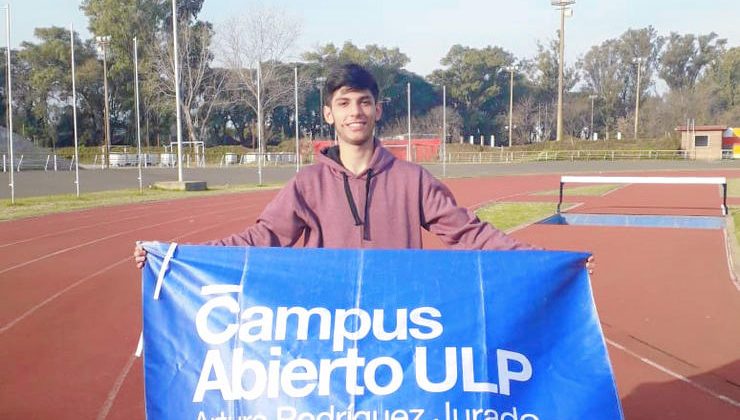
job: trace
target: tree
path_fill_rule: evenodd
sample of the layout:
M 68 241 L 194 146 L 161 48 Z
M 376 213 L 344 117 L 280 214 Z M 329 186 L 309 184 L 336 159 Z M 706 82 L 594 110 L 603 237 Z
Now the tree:
M 740 106 L 740 47 L 733 47 L 720 56 L 712 72 L 712 77 L 717 87 L 716 94 L 724 107 L 729 108 Z
M 207 132 L 209 128 L 207 121 L 218 102 L 225 85 L 225 72 L 215 70 L 210 67 L 213 57 L 210 48 L 213 33 L 211 25 L 205 22 L 184 20 L 190 18 L 186 16 L 178 25 L 179 51 L 178 59 L 180 72 L 180 106 L 189 141 L 207 140 Z M 150 103 L 156 104 L 158 109 L 172 111 L 175 97 L 174 58 L 172 38 L 170 33 L 163 31 L 156 36 L 156 42 L 152 43 L 148 52 L 150 69 L 146 72 L 146 91 L 150 96 Z
M 318 47 L 315 51 L 303 53 L 303 59 L 309 62 L 318 64 L 325 74 L 332 66 L 349 63 L 356 63 L 368 69 L 374 76 L 378 84 L 380 98 L 384 97 L 387 89 L 391 87 L 396 79 L 398 74 L 409 62 L 409 58 L 397 48 L 387 48 L 378 46 L 374 44 L 368 45 L 364 48 L 360 48 L 348 41 L 339 50 L 331 43 Z
M 660 57 L 661 66 L 660 77 L 665 80 L 671 90 L 682 91 L 689 91 L 694 88 L 698 79 L 708 66 L 716 61 L 723 51 L 726 44 L 726 39 L 720 39 L 717 34 L 713 32 L 709 34 L 696 36 L 692 34 L 680 35 L 672 31 L 669 37 L 665 49 Z
M 114 133 L 122 128 L 128 133 L 134 133 L 134 110 L 135 94 L 134 90 L 133 37 L 137 38 L 139 45 L 150 45 L 155 43 L 156 33 L 172 27 L 167 21 L 169 17 L 171 23 L 171 0 L 83 0 L 79 8 L 87 15 L 90 32 L 96 36 L 110 36 L 110 42 L 107 48 L 111 127 Z M 199 11 L 202 0 L 181 1 L 177 1 L 180 13 L 191 13 L 195 10 Z M 149 67 L 148 62 L 147 49 L 141 48 L 139 56 L 140 68 L 145 71 Z M 144 100 L 143 115 L 152 115 L 148 108 L 148 101 Z M 134 136 L 130 134 L 128 140 L 133 141 Z M 117 139 L 111 139 L 120 142 L 127 139 Z M 142 95 L 147 96 L 145 90 Z
M 19 128 L 31 138 L 40 140 L 43 146 L 70 145 L 74 139 L 72 129 L 61 129 L 62 125 L 71 123 L 65 118 L 71 118 L 71 103 L 72 91 L 70 65 L 70 35 L 68 29 L 57 27 L 35 29 L 35 35 L 40 41 L 36 44 L 24 41 L 14 60 L 13 69 L 15 78 L 14 95 L 15 114 L 21 117 L 23 121 Z M 85 68 L 96 65 L 94 48 L 88 43 L 83 43 L 75 35 L 76 58 L 77 66 L 83 69 L 82 78 L 78 77 L 78 89 L 81 93 L 78 98 L 78 109 L 81 126 L 89 130 L 95 131 L 94 119 L 95 109 L 91 107 L 89 97 L 99 95 L 90 88 L 96 83 L 86 78 Z
M 579 67 L 582 71 L 587 91 L 593 92 L 598 96 L 600 105 L 599 114 L 604 124 L 606 136 L 608 139 L 610 130 L 616 126 L 617 119 L 625 114 L 625 98 L 628 78 L 627 74 L 628 70 L 622 61 L 621 46 L 618 40 L 611 39 L 603 42 L 601 45 L 592 47 L 579 62 Z
M 443 128 L 443 110 L 442 106 L 437 106 L 432 108 L 425 113 L 417 115 L 412 115 L 411 122 L 412 128 L 415 133 L 439 136 L 441 137 Z M 462 119 L 457 111 L 448 106 L 446 111 L 447 127 L 447 139 L 453 139 L 457 138 L 461 135 L 462 123 Z M 405 118 L 399 118 L 388 122 L 383 130 L 383 137 L 397 137 L 401 136 L 406 137 L 408 122 Z
M 447 68 L 443 70 L 435 70 L 429 78 L 434 84 L 447 86 L 448 97 L 451 104 L 463 117 L 463 124 L 465 133 L 473 133 L 477 135 L 482 135 L 497 132 L 495 117 L 508 109 L 508 91 L 509 75 L 505 68 L 515 63 L 513 55 L 499 47 L 489 47 L 478 49 L 454 45 L 445 57 L 441 60 L 441 64 Z
M 299 33 L 299 26 L 293 19 L 275 9 L 262 8 L 254 10 L 248 14 L 230 19 L 219 29 L 220 39 L 218 43 L 221 49 L 220 54 L 228 77 L 227 86 L 231 97 L 244 103 L 263 123 L 264 128 L 269 122 L 264 117 L 272 114 L 277 107 L 290 105 L 294 96 L 293 67 L 283 62 L 294 45 Z M 309 83 L 303 74 L 300 83 L 304 89 Z M 261 77 L 258 90 L 258 71 Z
M 539 42 L 537 44 L 537 53 L 533 60 L 523 62 L 522 69 L 531 81 L 536 98 L 542 102 L 555 103 L 558 95 L 559 49 L 559 41 L 556 39 L 551 39 L 546 47 Z M 564 70 L 563 85 L 564 92 L 570 92 L 579 81 L 578 74 L 576 68 L 572 66 L 565 66 Z
M 635 115 L 631 112 L 638 96 L 641 102 L 648 91 L 653 85 L 654 77 L 658 64 L 658 57 L 664 43 L 664 38 L 657 35 L 656 31 L 652 26 L 636 30 L 630 29 L 620 36 L 622 55 L 621 60 L 628 70 L 624 73 L 626 78 L 625 87 L 625 111 L 624 116 L 630 118 L 633 127 Z M 639 92 L 637 91 L 638 79 L 637 69 L 639 69 Z
M 433 107 L 441 105 L 441 89 L 435 87 L 419 75 L 401 69 L 395 75 L 393 82 L 386 90 L 382 98 L 383 104 L 383 117 L 377 126 L 384 135 L 395 135 L 408 132 L 408 100 L 407 87 L 410 83 L 411 91 L 411 110 L 412 118 L 421 116 L 429 112 Z M 386 126 L 393 125 L 396 120 L 403 121 L 404 128 L 400 133 L 396 130 L 390 131 Z M 426 133 L 418 127 L 412 123 L 412 130 L 417 133 Z

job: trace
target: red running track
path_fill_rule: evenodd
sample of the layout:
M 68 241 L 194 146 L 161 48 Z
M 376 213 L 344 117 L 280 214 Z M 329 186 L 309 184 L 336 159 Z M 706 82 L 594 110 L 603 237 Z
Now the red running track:
M 190 243 L 225 236 L 253 222 L 275 191 L 137 205 L 120 206 L 0 223 L 0 418 L 88 418 L 135 419 L 144 417 L 142 362 L 132 356 L 140 333 L 140 281 L 130 255 L 135 240 L 173 240 Z M 519 238 L 551 249 L 592 250 L 597 256 L 598 266 L 593 287 L 626 416 L 630 419 L 728 419 L 740 417 L 740 293 L 730 278 L 723 237 L 720 231 L 532 225 L 513 233 Z M 628 186 L 601 197 L 568 197 L 568 202 L 581 201 L 580 210 L 597 209 L 601 212 L 624 212 L 627 207 L 663 209 L 669 201 L 684 214 L 703 213 L 718 214 L 718 193 L 689 187 L 667 196 L 661 191 Z M 557 189 L 558 175 L 461 179 L 446 181 L 462 205 L 473 207 L 489 201 L 548 201 L 554 197 L 532 196 L 533 192 Z M 696 173 L 690 175 L 740 176 L 738 171 Z M 428 248 L 441 248 L 439 241 L 428 235 L 424 237 Z

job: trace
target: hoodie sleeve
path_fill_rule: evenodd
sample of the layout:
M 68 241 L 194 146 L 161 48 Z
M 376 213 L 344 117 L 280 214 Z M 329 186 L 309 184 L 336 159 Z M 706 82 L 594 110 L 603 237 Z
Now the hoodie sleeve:
M 203 245 L 230 246 L 286 247 L 293 246 L 303 234 L 306 225 L 302 216 L 302 211 L 306 206 L 294 177 L 265 208 L 254 225 L 248 227 L 242 232 L 231 235 L 222 239 L 205 242 Z
M 530 245 L 520 242 L 489 224 L 481 221 L 470 210 L 458 206 L 450 190 L 426 170 L 422 170 L 420 186 L 421 212 L 423 227 L 435 234 L 447 245 L 453 248 L 469 250 L 520 250 L 539 249 Z

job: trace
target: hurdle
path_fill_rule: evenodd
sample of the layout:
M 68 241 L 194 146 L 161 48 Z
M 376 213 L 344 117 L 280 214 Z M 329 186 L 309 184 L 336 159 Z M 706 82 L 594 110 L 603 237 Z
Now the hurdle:
M 559 200 L 557 206 L 557 214 L 561 214 L 561 207 L 563 200 L 563 191 L 565 183 L 600 183 L 623 184 L 673 184 L 684 185 L 688 184 L 711 185 L 722 185 L 723 195 L 722 214 L 726 216 L 728 214 L 727 199 L 727 182 L 725 177 L 646 177 L 614 176 L 562 176 L 560 181 L 559 194 Z

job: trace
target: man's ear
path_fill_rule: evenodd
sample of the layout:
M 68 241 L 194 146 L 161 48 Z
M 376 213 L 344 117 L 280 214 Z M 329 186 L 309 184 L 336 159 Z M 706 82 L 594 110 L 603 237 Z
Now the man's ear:
M 375 103 L 376 108 L 376 112 L 375 121 L 377 122 L 381 120 L 383 108 L 382 106 L 382 102 L 376 101 L 376 105 Z
M 333 116 L 331 112 L 331 108 L 328 106 L 324 105 L 323 108 L 323 116 L 325 120 L 328 124 L 332 125 L 334 124 L 334 120 Z

